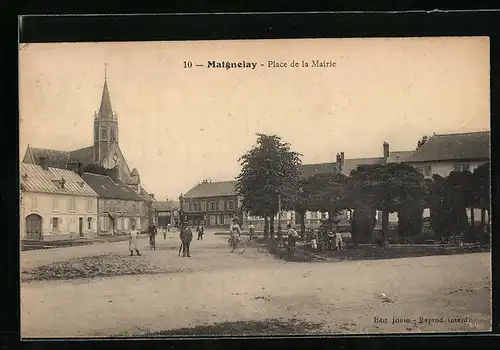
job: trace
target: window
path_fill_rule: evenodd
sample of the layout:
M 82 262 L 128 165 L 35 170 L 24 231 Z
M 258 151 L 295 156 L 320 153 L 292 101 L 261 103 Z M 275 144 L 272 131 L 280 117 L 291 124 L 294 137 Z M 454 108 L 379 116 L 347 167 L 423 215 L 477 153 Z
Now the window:
M 192 211 L 193 204 L 191 203 L 188 204 L 189 211 Z
M 70 211 L 75 211 L 76 209 L 76 198 L 71 196 L 70 201 L 69 207 Z
M 107 139 L 107 129 L 103 128 L 102 130 L 101 128 L 101 139 Z
M 431 166 L 429 165 L 427 166 L 425 166 L 423 170 L 423 175 L 426 176 L 426 177 L 431 176 L 432 172 L 431 170 Z
M 102 217 L 101 224 L 101 230 L 105 232 L 107 232 L 109 229 L 109 217 Z
M 459 172 L 469 171 L 469 167 L 470 168 L 468 163 L 458 163 L 454 165 L 454 171 L 461 171 Z
M 113 141 L 116 139 L 116 133 L 115 129 L 111 129 L 110 132 L 110 140 Z
M 318 215 L 317 214 L 319 213 L 315 212 L 311 212 L 311 219 L 317 219 Z
M 123 218 L 117 218 L 116 220 L 116 224 L 117 230 L 123 230 Z
M 87 202 L 87 211 L 90 212 L 93 210 L 93 203 L 92 199 L 88 199 Z
M 211 210 L 215 210 L 215 203 L 213 202 L 211 202 Z
M 53 199 L 53 211 L 55 211 L 55 212 L 59 211 L 59 198 L 55 197 Z
M 90 217 L 88 218 L 87 219 L 87 228 L 88 230 L 92 230 L 92 218 Z
M 33 195 L 31 199 L 31 209 L 34 210 L 38 210 L 37 205 L 37 196 L 35 195 Z
M 234 205 L 232 201 L 230 201 L 229 204 L 229 209 L 232 210 L 233 210 Z
M 207 208 L 206 203 L 207 202 L 202 202 L 201 205 L 201 211 L 206 211 L 206 206 Z
M 60 219 L 56 217 L 55 217 L 53 218 L 52 219 L 52 232 L 55 233 L 59 233 L 60 225 L 59 227 Z

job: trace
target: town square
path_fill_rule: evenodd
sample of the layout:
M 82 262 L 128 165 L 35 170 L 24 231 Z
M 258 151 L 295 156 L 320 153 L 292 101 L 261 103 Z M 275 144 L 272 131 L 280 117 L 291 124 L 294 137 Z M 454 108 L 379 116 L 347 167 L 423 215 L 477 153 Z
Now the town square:
M 345 41 L 333 51 L 327 46 L 341 41 L 300 40 L 285 51 L 283 41 L 188 43 L 175 42 L 133 43 L 39 44 L 20 47 L 20 227 L 21 331 L 24 338 L 208 336 L 319 335 L 460 332 L 479 332 L 491 330 L 491 263 L 490 134 L 488 41 L 483 38 L 435 38 L 426 40 L 378 39 Z M 290 67 L 267 68 L 270 56 L 280 63 L 307 52 L 299 61 L 327 62 L 308 72 Z M 225 52 L 228 62 L 245 62 L 225 70 L 208 70 L 203 65 L 187 67 L 186 57 L 199 55 L 193 62 L 219 62 Z M 360 68 L 365 54 L 374 53 L 369 70 Z M 334 64 L 329 57 L 340 52 Z M 78 57 L 88 57 L 86 66 Z

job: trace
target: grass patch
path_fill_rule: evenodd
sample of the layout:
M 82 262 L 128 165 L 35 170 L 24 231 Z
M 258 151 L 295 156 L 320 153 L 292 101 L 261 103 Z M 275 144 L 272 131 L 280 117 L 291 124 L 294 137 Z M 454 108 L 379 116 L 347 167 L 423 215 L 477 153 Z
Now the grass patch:
M 293 318 L 289 320 L 271 319 L 260 321 L 248 321 L 226 322 L 218 323 L 207 325 L 202 325 L 189 328 L 182 328 L 142 334 L 141 336 L 150 337 L 177 336 L 251 336 L 290 335 L 309 334 L 317 332 L 321 329 L 322 323 L 312 323 L 301 321 Z
M 130 256 L 123 254 L 110 253 L 102 255 L 71 259 L 40 266 L 30 270 L 22 271 L 21 278 L 23 282 L 39 280 L 61 280 L 82 278 L 105 277 L 124 275 L 165 273 L 168 272 L 181 272 L 181 269 L 173 271 L 158 267 L 142 256 Z

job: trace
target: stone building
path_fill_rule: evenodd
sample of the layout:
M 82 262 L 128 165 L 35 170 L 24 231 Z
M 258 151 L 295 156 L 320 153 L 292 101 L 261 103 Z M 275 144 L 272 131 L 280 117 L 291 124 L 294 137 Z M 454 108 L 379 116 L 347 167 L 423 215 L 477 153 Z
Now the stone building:
M 159 227 L 165 227 L 169 224 L 172 226 L 178 226 L 180 221 L 179 215 L 179 211 L 180 207 L 179 202 L 169 200 L 167 201 L 155 201 L 154 204 L 156 215 L 156 222 Z
M 236 181 L 232 181 L 210 182 L 205 180 L 188 191 L 183 197 L 183 210 L 188 221 L 194 224 L 203 223 L 208 227 L 226 226 L 230 225 L 232 219 L 236 217 L 242 222 L 243 216 L 241 212 L 241 199 L 238 195 L 235 188 Z
M 107 77 L 105 77 L 99 110 L 94 113 L 93 143 L 90 146 L 72 151 L 62 151 L 49 149 L 45 149 L 28 146 L 23 159 L 23 163 L 32 164 L 40 164 L 40 158 L 46 158 L 49 166 L 54 168 L 69 169 L 72 164 L 81 164 L 82 168 L 90 164 L 96 164 L 107 169 L 116 169 L 116 175 L 119 180 L 127 185 L 146 201 L 146 211 L 141 221 L 142 228 L 145 229 L 154 218 L 154 211 L 152 205 L 154 196 L 149 194 L 142 186 L 138 169 L 130 169 L 119 145 L 119 123 L 117 113 L 113 110 L 109 93 Z
M 98 203 L 97 194 L 79 175 L 72 171 L 49 167 L 46 159 L 41 158 L 41 165 L 27 164 L 20 164 L 20 182 L 21 192 L 20 215 L 20 226 L 21 240 L 51 240 L 72 239 L 84 237 L 91 237 L 97 235 L 97 207 Z
M 133 223 L 144 232 L 148 226 L 141 221 L 145 220 L 148 203 L 138 194 L 132 189 L 120 180 L 114 180 L 108 176 L 97 174 L 87 173 L 83 173 L 82 177 L 85 181 L 98 195 L 97 211 L 98 215 L 98 229 L 97 231 L 99 235 L 113 235 L 126 234 L 130 230 Z

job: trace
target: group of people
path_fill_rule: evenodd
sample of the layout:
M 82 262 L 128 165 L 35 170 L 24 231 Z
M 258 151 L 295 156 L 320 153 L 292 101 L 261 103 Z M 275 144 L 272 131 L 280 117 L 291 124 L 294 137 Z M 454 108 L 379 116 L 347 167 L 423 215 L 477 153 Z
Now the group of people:
M 341 251 L 343 250 L 343 241 L 341 232 L 333 228 L 329 230 L 322 229 L 324 230 L 315 229 L 310 236 L 310 244 L 312 249 L 316 252 L 321 252 L 327 249 Z

